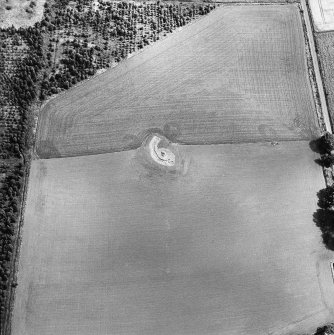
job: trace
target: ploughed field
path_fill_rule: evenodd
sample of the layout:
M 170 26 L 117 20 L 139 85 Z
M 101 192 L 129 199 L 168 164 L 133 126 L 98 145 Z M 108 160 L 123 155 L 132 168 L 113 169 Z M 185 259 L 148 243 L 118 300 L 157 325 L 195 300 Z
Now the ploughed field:
M 309 148 L 307 141 L 285 142 L 277 146 L 266 144 L 250 144 L 202 146 L 177 146 L 187 166 L 181 173 L 173 173 L 144 164 L 138 155 L 139 150 L 102 155 L 33 161 L 31 171 L 20 259 L 19 278 L 13 322 L 13 335 L 126 334 L 221 334 L 300 334 L 329 320 L 329 311 L 333 304 L 333 284 L 325 250 L 322 245 L 320 233 L 311 218 L 316 208 L 316 193 L 324 184 L 320 167 L 312 161 L 317 157 Z
M 36 151 L 40 158 L 61 157 L 112 152 L 139 147 L 148 129 L 159 130 L 180 143 L 193 144 L 253 142 L 263 141 L 308 139 L 316 134 L 314 104 L 306 66 L 304 36 L 299 9 L 294 5 L 244 6 L 223 5 L 216 10 L 192 24 L 156 43 L 138 55 L 122 63 L 117 67 L 71 89 L 47 103 L 41 112 Z

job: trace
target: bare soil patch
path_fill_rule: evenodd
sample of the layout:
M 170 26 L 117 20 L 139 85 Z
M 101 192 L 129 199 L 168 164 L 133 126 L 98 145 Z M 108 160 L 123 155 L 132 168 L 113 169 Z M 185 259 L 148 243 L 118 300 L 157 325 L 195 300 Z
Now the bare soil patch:
M 45 0 L 4 0 L 0 2 L 0 27 L 5 28 L 11 27 L 13 24 L 15 28 L 33 26 L 34 24 L 42 19 L 44 7 Z
M 314 103 L 306 66 L 304 36 L 299 9 L 296 5 L 236 6 L 225 5 L 200 20 L 147 49 L 140 54 L 124 62 L 116 68 L 106 72 L 72 89 L 52 100 L 41 110 L 36 153 L 43 158 L 73 156 L 117 151 L 138 147 L 147 129 L 157 129 L 161 131 L 172 126 L 177 129 L 176 141 L 187 144 L 225 143 L 310 139 L 317 135 L 317 124 Z

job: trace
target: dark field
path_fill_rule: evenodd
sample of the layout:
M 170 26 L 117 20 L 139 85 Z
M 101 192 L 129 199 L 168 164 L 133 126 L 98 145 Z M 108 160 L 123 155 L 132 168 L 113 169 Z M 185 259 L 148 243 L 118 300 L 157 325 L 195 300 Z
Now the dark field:
M 181 143 L 192 144 L 255 142 L 262 141 L 311 139 L 317 133 L 313 99 L 305 63 L 304 37 L 299 10 L 295 5 L 243 6 L 232 6 L 226 5 L 219 8 L 205 17 L 175 33 L 115 68 L 74 88 L 50 101 L 41 112 L 36 153 L 42 158 L 74 156 L 118 151 L 139 146 L 147 129 L 161 130 L 169 137 L 171 127 L 174 140 Z
M 254 144 L 199 146 L 179 146 L 179 150 L 189 165 L 182 176 L 147 168 L 138 160 L 136 151 L 84 157 L 33 161 L 32 165 L 21 252 L 20 265 L 13 323 L 13 335 L 101 335 L 109 334 L 228 335 L 303 334 L 328 321 L 333 307 L 333 286 L 327 253 L 322 245 L 320 232 L 311 219 L 316 207 L 316 192 L 325 185 L 320 167 L 312 161 L 317 157 L 309 148 L 307 141 L 286 142 L 274 147 L 269 144 Z

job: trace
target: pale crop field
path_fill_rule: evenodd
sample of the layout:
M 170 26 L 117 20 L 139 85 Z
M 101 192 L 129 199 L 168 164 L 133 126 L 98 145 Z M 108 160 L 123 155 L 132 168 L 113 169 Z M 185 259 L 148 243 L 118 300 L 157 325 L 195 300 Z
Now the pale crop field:
M 276 146 L 262 143 L 204 146 L 179 146 L 179 150 L 189 165 L 183 174 L 162 173 L 143 164 L 136 151 L 81 157 L 33 161 L 30 176 L 12 329 L 12 335 L 119 335 L 156 335 L 211 334 L 228 335 L 303 334 L 330 320 L 334 302 L 334 288 L 329 265 L 329 255 L 322 245 L 320 232 L 312 221 L 312 214 L 316 208 L 316 192 L 324 186 L 321 168 L 312 161 L 317 157 L 309 148 L 307 141 L 281 143 Z
M 317 135 L 315 108 L 306 65 L 305 44 L 300 12 L 295 5 L 244 5 L 240 6 L 222 5 L 210 14 L 172 34 L 116 67 L 60 95 L 46 104 L 40 114 L 37 144 L 37 153 L 41 158 L 73 156 L 117 151 L 138 147 L 148 129 L 160 130 L 170 137 L 171 133 L 177 142 L 187 144 L 231 143 L 309 139 Z

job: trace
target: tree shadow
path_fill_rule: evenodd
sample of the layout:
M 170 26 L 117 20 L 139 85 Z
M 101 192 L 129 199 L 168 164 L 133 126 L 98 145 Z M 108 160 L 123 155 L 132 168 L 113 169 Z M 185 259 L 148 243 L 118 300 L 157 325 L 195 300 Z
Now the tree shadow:
M 312 151 L 321 155 L 325 155 L 328 152 L 326 147 L 325 146 L 321 137 L 316 139 L 315 139 L 309 142 L 309 146 Z
M 326 155 L 322 155 L 320 159 L 316 159 L 315 162 L 321 166 L 324 167 L 328 168 L 334 165 L 334 156 L 330 154 L 324 154 Z
M 316 164 L 320 165 L 322 167 L 328 168 L 332 166 L 334 163 L 334 156 L 332 153 L 331 136 L 326 134 L 322 136 L 321 137 L 310 141 L 309 144 L 310 149 L 314 152 L 320 155 L 321 155 L 321 157 L 314 160 Z
M 327 249 L 334 251 L 334 211 L 330 209 L 318 209 L 313 215 L 313 220 L 320 229 L 322 233 L 322 236 L 323 242 Z
M 318 207 L 320 207 L 322 209 L 330 209 L 333 207 L 334 201 L 334 187 L 332 186 L 327 186 L 326 188 L 319 190 L 317 194 L 318 198 Z

